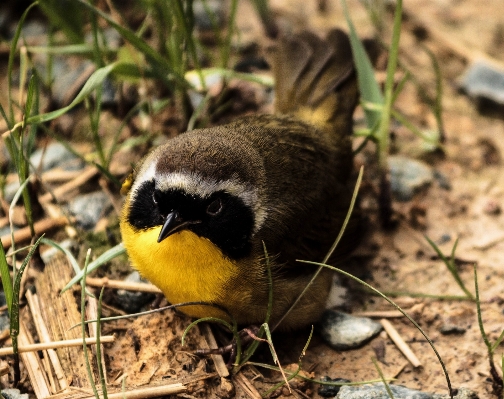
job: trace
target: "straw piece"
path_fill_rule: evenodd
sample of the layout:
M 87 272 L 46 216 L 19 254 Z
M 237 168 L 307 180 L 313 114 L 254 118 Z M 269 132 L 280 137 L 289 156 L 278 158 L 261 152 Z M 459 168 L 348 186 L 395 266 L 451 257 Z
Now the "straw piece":
M 52 341 L 49 334 L 47 327 L 41 315 L 40 306 L 37 295 L 28 290 L 26 292 L 26 296 L 35 326 L 41 343 L 49 343 Z M 59 384 L 60 389 L 66 389 L 68 386 L 68 382 L 56 352 L 54 349 L 47 349 L 47 355 L 43 358 L 48 358 L 51 362 L 57 379 Z M 48 373 L 51 379 L 52 375 L 48 368 Z
M 185 392 L 187 391 L 187 387 L 180 383 L 166 385 L 141 388 L 114 393 L 108 393 L 108 399 L 139 399 L 160 397 L 168 395 L 173 395 Z M 95 399 L 94 396 L 87 394 L 77 394 L 73 395 L 68 392 L 63 393 L 51 396 L 45 399 Z
M 106 278 L 98 278 L 86 277 L 86 284 L 91 286 L 100 287 L 106 286 L 107 288 L 120 289 L 131 291 L 145 292 L 152 293 L 160 294 L 163 292 L 158 288 L 151 284 L 142 283 L 128 282 L 120 280 L 113 280 Z
M 421 362 L 419 360 L 408 345 L 402 338 L 398 332 L 389 321 L 385 319 L 381 319 L 380 322 L 383 327 L 391 339 L 407 359 L 415 368 L 421 366 Z
M 48 384 L 47 377 L 40 362 L 40 359 L 37 353 L 31 352 L 23 352 L 20 350 L 20 356 L 24 366 L 28 373 L 31 385 L 36 396 L 39 399 L 48 397 L 51 393 Z M 28 335 L 28 331 L 22 319 L 20 321 L 20 329 L 18 337 L 18 341 L 20 349 L 32 345 L 32 337 Z M 11 348 L 0 349 L 1 352 L 5 349 L 13 349 Z
M 77 177 L 67 183 L 60 186 L 54 189 L 51 193 L 47 193 L 39 197 L 39 202 L 46 202 L 50 201 L 54 198 L 61 200 L 61 197 L 75 189 L 80 187 L 99 173 L 98 169 L 94 167 L 88 167 L 83 170 Z
M 41 360 L 44 366 L 44 369 L 49 382 L 49 386 L 51 394 L 53 394 L 59 391 L 56 381 L 54 379 L 49 358 L 48 350 L 44 350 L 44 354 Z M 34 303 L 33 296 L 29 290 L 25 294 L 29 304 L 29 309 L 31 313 L 32 317 L 37 333 L 41 342 L 45 342 L 41 336 L 42 331 L 40 326 L 38 323 L 40 316 L 39 310 Z M 38 313 L 38 319 L 36 318 Z
M 234 379 L 240 386 L 244 391 L 247 394 L 253 399 L 262 399 L 261 395 L 249 380 L 243 375 L 241 371 L 235 375 Z
M 68 290 L 61 294 L 62 289 L 72 277 L 74 273 L 67 258 L 63 256 L 55 256 L 46 265 L 43 271 L 35 281 L 35 286 L 40 302 L 41 312 L 53 341 L 70 340 L 77 342 L 76 346 L 58 347 L 57 352 L 62 367 L 66 374 L 71 377 L 71 385 L 83 388 L 90 388 L 90 383 L 85 364 L 82 347 L 82 332 L 80 328 L 71 328 L 81 323 L 81 316 L 75 299 L 73 290 Z
M 57 218 L 47 218 L 34 223 L 35 234 L 39 235 L 57 227 L 64 226 L 68 224 L 68 219 L 64 217 Z M 14 232 L 14 239 L 15 243 L 17 243 L 31 239 L 31 233 L 30 228 L 31 227 L 27 226 Z M 5 249 L 9 248 L 12 244 L 12 238 L 10 232 L 9 234 L 2 236 L 1 239 L 2 244 Z
M 86 315 L 88 320 L 98 320 L 98 301 L 94 297 L 89 297 L 86 309 Z M 100 333 L 100 338 L 102 337 L 101 332 L 97 328 L 97 322 L 88 324 L 88 328 L 89 336 L 96 338 Z M 104 348 L 102 343 L 100 343 L 101 351 L 101 362 L 102 368 L 104 375 L 105 383 L 108 384 L 108 380 L 107 376 L 105 360 L 105 353 Z M 93 346 L 92 349 L 94 358 L 97 358 L 96 353 L 96 346 Z
M 82 347 L 83 341 L 82 339 L 73 339 L 69 340 L 55 341 L 50 342 L 34 344 L 30 344 L 20 345 L 18 348 L 18 352 L 21 353 L 32 352 L 42 350 L 62 348 L 75 347 Z M 5 348 L 0 348 L 0 356 L 10 355 L 14 353 L 12 347 L 7 347 Z M 101 337 L 101 342 L 106 343 L 111 343 L 115 341 L 115 337 L 112 335 L 106 335 Z M 85 342 L 87 345 L 91 345 L 96 344 L 96 338 L 86 338 Z

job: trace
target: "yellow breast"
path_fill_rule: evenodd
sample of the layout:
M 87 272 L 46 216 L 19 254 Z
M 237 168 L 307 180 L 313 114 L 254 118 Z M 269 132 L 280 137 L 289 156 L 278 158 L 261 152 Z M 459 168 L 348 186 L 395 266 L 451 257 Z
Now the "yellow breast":
M 237 277 L 239 269 L 235 263 L 223 256 L 222 252 L 210 240 L 198 236 L 187 229 L 174 234 L 159 243 L 157 241 L 162 226 L 143 231 L 134 231 L 128 222 L 123 219 L 121 223 L 121 231 L 125 247 L 134 267 L 146 278 L 162 290 L 168 301 L 174 304 L 192 301 L 199 301 L 226 304 L 226 286 Z M 205 306 L 192 306 L 179 309 L 193 317 L 224 317 L 223 313 L 216 309 Z

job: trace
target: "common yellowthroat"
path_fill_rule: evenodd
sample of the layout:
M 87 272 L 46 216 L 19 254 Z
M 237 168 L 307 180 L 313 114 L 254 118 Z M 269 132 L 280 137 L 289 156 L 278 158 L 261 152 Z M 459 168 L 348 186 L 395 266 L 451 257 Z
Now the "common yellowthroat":
M 315 268 L 295 261 L 301 259 L 321 261 L 339 232 L 350 203 L 351 189 L 347 185 L 352 168 L 351 132 L 353 111 L 358 101 L 356 78 L 348 37 L 341 30 L 333 30 L 324 41 L 307 32 L 282 41 L 275 52 L 276 114 L 246 117 L 226 125 L 190 131 L 177 136 L 148 154 L 122 187 L 127 193 L 120 222 L 123 241 L 133 265 L 145 277 L 161 289 L 171 303 L 201 301 L 225 307 L 240 325 L 263 323 L 268 305 L 269 286 L 263 241 L 269 255 L 272 275 L 273 299 L 272 324 L 279 320 L 313 276 Z M 323 311 L 331 283 L 331 272 L 326 269 L 322 272 L 297 306 L 282 322 L 280 329 L 292 329 L 314 322 Z M 340 257 L 355 248 L 360 218 L 355 211 L 336 255 Z M 193 305 L 180 310 L 193 317 L 229 317 L 217 308 Z

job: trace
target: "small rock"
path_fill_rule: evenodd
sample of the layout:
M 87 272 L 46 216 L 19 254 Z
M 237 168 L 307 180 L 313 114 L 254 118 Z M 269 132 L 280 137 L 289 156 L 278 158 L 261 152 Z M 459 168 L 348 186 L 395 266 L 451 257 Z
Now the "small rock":
M 57 255 L 61 255 L 61 251 L 59 249 L 52 247 L 51 247 L 50 248 L 41 253 L 41 257 L 44 262 L 44 263 L 48 263 L 51 258 Z M 70 251 L 75 248 L 78 248 L 78 244 L 73 240 L 69 239 L 67 239 L 57 244 L 61 247 Z
M 207 31 L 215 29 L 214 23 L 218 27 L 222 26 L 225 20 L 224 3 L 219 0 L 196 0 L 193 4 L 194 23 L 199 30 Z
M 78 224 L 81 227 L 88 230 L 93 229 L 98 221 L 105 213 L 111 205 L 110 198 L 103 191 L 99 191 L 91 193 L 80 195 L 74 198 L 68 205 L 68 209 L 71 214 L 75 216 Z
M 460 388 L 455 390 L 456 391 L 454 395 L 453 399 L 479 399 L 478 395 L 474 392 L 469 389 L 465 388 Z M 431 399 L 451 399 L 450 395 L 448 394 L 434 394 Z
M 324 340 L 332 347 L 337 350 L 346 350 L 356 348 L 361 346 L 378 334 L 382 329 L 382 325 L 368 318 L 360 317 L 356 317 L 340 312 L 332 310 L 326 310 L 323 315 L 320 322 L 321 326 L 321 334 Z
M 401 156 L 391 156 L 389 159 L 390 177 L 391 189 L 392 191 L 399 201 L 409 201 L 417 191 L 426 186 L 430 185 L 433 179 L 434 175 L 431 168 L 422 162 Z
M 466 328 L 449 323 L 445 323 L 440 327 L 439 331 L 444 335 L 461 335 L 465 333 L 466 332 Z
M 338 393 L 342 386 L 343 385 L 321 385 L 318 391 L 318 394 L 323 397 L 335 397 Z M 342 383 L 341 384 L 352 382 L 351 381 L 346 379 L 340 378 L 331 379 L 330 377 L 326 376 L 325 376 L 321 378 L 321 381 L 326 382 Z
M 57 142 L 55 142 L 48 145 L 45 149 L 41 148 L 35 151 L 30 157 L 30 161 L 35 168 L 39 169 L 43 172 L 59 166 L 65 170 L 78 170 L 83 168 L 84 164 L 79 158 L 62 144 Z
M 139 312 L 143 307 L 154 299 L 156 295 L 149 293 L 135 291 L 117 290 L 117 296 L 118 302 L 123 309 L 128 312 L 133 313 Z M 142 279 L 136 270 L 128 275 L 124 281 L 138 283 L 146 283 L 146 280 Z
M 383 383 L 377 383 L 375 384 L 369 384 L 357 386 L 342 386 L 336 398 L 337 399 L 391 399 Z M 421 391 L 410 389 L 403 386 L 389 384 L 389 387 L 394 397 L 394 398 L 407 399 L 431 399 L 434 397 L 430 394 L 421 392 Z
M 489 100 L 498 104 L 504 104 L 504 74 L 501 70 L 489 65 L 482 61 L 477 61 L 470 66 L 463 78 L 461 84 L 461 88 L 471 97 L 478 100 Z
M 21 394 L 21 392 L 17 389 L 2 389 L 1 391 L 1 395 L 6 399 L 28 399 L 30 395 L 26 394 Z

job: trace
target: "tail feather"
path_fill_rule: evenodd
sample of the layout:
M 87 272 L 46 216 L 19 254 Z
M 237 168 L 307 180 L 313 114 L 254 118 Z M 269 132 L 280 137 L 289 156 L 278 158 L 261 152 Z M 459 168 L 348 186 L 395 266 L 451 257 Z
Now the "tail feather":
M 293 114 L 310 123 L 324 128 L 331 127 L 345 126 L 352 127 L 346 123 L 358 101 L 358 91 L 350 43 L 347 35 L 342 30 L 332 30 L 324 40 L 307 31 L 292 37 L 283 39 L 275 54 L 276 104 L 277 113 Z

